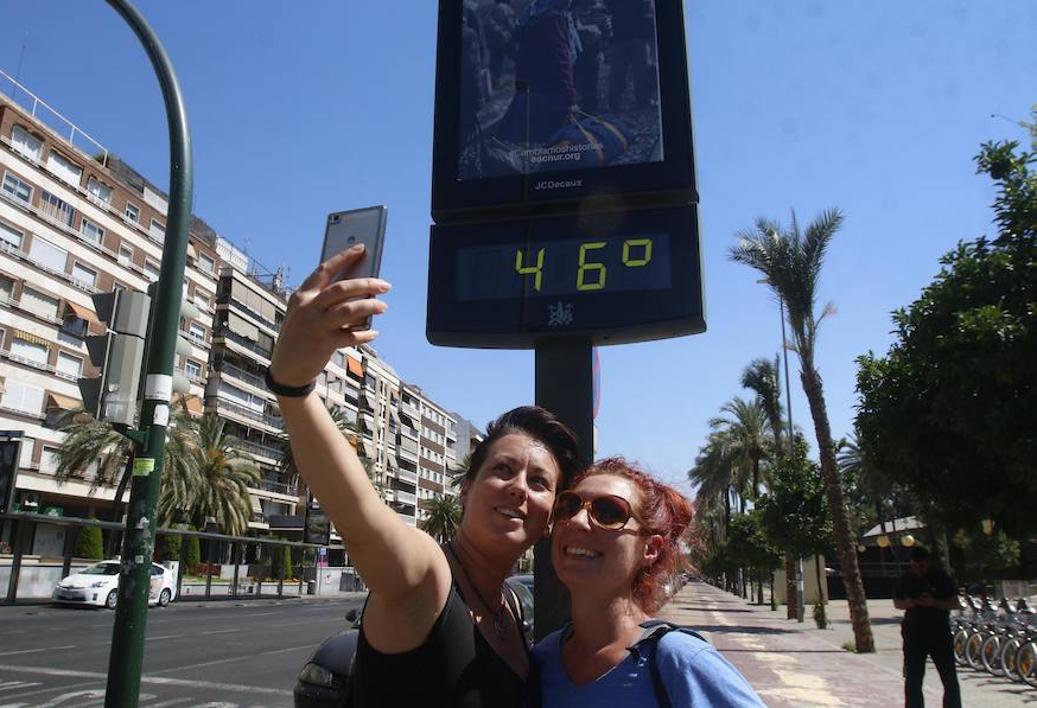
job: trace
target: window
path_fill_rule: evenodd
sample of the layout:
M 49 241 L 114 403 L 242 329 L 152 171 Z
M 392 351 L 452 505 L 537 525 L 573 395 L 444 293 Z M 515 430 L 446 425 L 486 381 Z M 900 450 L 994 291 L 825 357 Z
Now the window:
M 9 172 L 5 172 L 2 187 L 2 192 L 11 198 L 29 204 L 31 200 L 32 186 L 22 180 Z
M 160 270 L 159 265 L 150 260 L 146 259 L 144 265 L 145 277 L 152 281 L 158 281 L 160 274 Z
M 42 141 L 35 137 L 19 126 L 14 126 L 11 135 L 12 146 L 16 151 L 29 158 L 38 162 L 41 156 Z
M 23 236 L 22 232 L 18 231 L 7 225 L 1 222 L 0 223 L 0 245 L 5 244 L 12 246 L 17 250 L 20 250 L 22 242 Z
M 133 204 L 134 203 L 127 202 L 125 207 L 124 214 L 126 218 L 135 223 L 139 223 L 140 213 L 140 208 Z
M 205 330 L 202 326 L 195 322 L 191 322 L 189 329 L 189 334 L 192 339 L 205 343 Z
M 215 269 L 215 261 L 210 257 L 202 253 L 198 253 L 197 265 L 198 269 L 206 273 L 212 274 Z
M 81 233 L 87 241 L 95 245 L 100 246 L 105 232 L 103 228 L 92 222 L 84 218 L 81 225 Z
M 20 304 L 23 309 L 44 318 L 53 319 L 57 317 L 57 311 L 59 302 L 57 298 L 52 297 L 28 287 L 24 287 L 20 299 Z
M 191 360 L 186 360 L 185 371 L 188 378 L 193 379 L 197 379 L 201 377 L 201 365 Z
M 154 240 L 163 241 L 165 237 L 165 225 L 152 218 L 150 225 L 149 234 Z
M 0 275 L 0 298 L 7 300 L 11 300 L 13 297 L 14 280 L 11 278 L 6 276 Z
M 54 195 L 43 189 L 41 196 L 41 201 L 40 208 L 44 215 L 66 226 L 71 227 L 75 216 L 75 210 L 71 205 Z
M 201 291 L 197 289 L 194 296 L 194 302 L 201 310 L 209 310 L 211 303 L 211 298 Z
M 34 341 L 29 341 L 19 338 L 17 332 L 13 340 L 10 351 L 12 355 L 37 364 L 46 365 L 48 361 L 49 353 L 49 348 L 44 344 Z
M 43 446 L 40 465 L 40 470 L 45 473 L 54 474 L 57 470 L 61 459 L 58 448 L 53 447 Z
M 80 184 L 83 170 L 76 163 L 55 151 L 51 151 L 47 160 L 47 166 L 50 171 L 60 179 L 72 185 L 77 186 Z
M 73 267 L 72 277 L 73 281 L 81 285 L 92 287 L 96 286 L 97 276 L 97 272 L 77 262 Z
M 79 377 L 82 372 L 82 366 L 83 362 L 82 358 L 63 352 L 58 352 L 57 371 L 65 374 L 71 377 Z
M 64 273 L 67 261 L 67 252 L 64 250 L 37 236 L 31 242 L 29 253 L 30 257 L 35 263 L 53 271 Z
M 133 248 L 126 246 L 119 246 L 118 262 L 125 267 L 130 267 L 133 255 Z
M 9 376 L 5 383 L 5 390 L 0 403 L 5 408 L 36 415 L 41 415 L 44 401 L 44 389 L 19 382 Z M 31 452 L 31 444 L 27 447 Z
M 87 188 L 88 193 L 105 203 L 110 205 L 112 194 L 112 189 L 97 180 L 93 177 L 90 177 L 88 181 Z

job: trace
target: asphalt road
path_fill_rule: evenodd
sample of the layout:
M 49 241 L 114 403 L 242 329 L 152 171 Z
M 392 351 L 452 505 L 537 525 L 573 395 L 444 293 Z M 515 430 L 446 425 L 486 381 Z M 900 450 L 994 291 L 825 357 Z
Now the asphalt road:
M 317 645 L 327 636 L 346 628 L 345 613 L 363 603 L 361 594 L 348 598 L 237 602 L 186 602 L 149 610 L 140 703 L 143 708 L 271 708 L 292 705 L 292 691 L 297 673 Z M 114 613 L 107 610 L 37 606 L 0 607 L 0 708 L 102 707 Z

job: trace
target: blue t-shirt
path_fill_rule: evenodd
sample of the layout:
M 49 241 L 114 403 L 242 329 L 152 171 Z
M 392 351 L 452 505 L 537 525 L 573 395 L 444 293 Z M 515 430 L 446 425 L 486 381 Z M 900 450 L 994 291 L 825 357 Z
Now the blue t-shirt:
M 764 705 L 744 677 L 707 642 L 679 631 L 671 631 L 659 640 L 654 651 L 659 673 L 673 707 L 726 706 L 736 708 L 758 708 Z M 587 708 L 594 706 L 643 708 L 657 704 L 648 655 L 636 660 L 632 653 L 605 674 L 593 682 L 580 686 L 573 683 L 566 673 L 561 660 L 562 638 L 568 627 L 547 635 L 532 651 L 540 676 L 543 708 Z

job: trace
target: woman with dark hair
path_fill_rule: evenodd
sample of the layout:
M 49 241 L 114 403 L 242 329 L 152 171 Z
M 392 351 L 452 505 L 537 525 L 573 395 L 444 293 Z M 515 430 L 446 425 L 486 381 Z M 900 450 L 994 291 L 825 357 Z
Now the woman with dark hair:
M 378 332 L 353 327 L 387 309 L 377 296 L 388 292 L 390 284 L 375 278 L 337 280 L 363 257 L 361 246 L 328 259 L 293 293 L 267 376 L 267 385 L 277 394 L 297 466 L 341 536 L 356 569 L 370 588 L 353 669 L 354 706 L 520 706 L 530 660 L 517 606 L 502 583 L 521 554 L 544 535 L 557 491 L 564 488 L 575 471 L 576 445 L 573 433 L 549 412 L 532 406 L 515 409 L 495 420 L 474 454 L 460 494 L 464 511 L 457 534 L 443 548 L 422 531 L 406 524 L 382 499 L 371 484 L 352 446 L 345 440 L 314 391 L 314 381 L 336 349 L 371 342 Z
M 597 463 L 578 475 L 571 490 L 558 494 L 553 515 L 552 560 L 559 579 L 571 590 L 572 623 L 545 637 L 534 649 L 543 706 L 559 708 L 594 706 L 760 706 L 764 705 L 740 673 L 706 642 L 697 636 L 650 620 L 666 601 L 665 583 L 683 567 L 680 543 L 692 518 L 692 504 L 673 488 L 658 482 L 623 459 L 614 457 Z

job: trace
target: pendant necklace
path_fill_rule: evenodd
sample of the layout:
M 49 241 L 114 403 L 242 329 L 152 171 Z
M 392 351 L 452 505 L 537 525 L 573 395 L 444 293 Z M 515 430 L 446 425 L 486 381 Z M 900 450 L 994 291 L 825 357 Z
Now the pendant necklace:
M 484 599 L 477 586 L 473 583 L 464 566 L 453 547 L 453 542 L 449 542 L 446 546 L 452 556 L 459 566 L 463 576 L 467 583 L 473 590 L 483 606 L 492 618 L 493 627 L 499 638 L 504 639 L 507 635 L 507 623 L 505 617 L 507 608 L 503 601 L 503 593 L 501 597 L 501 603 L 496 611 L 492 610 L 489 603 Z

